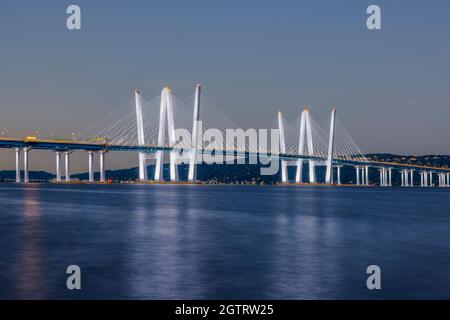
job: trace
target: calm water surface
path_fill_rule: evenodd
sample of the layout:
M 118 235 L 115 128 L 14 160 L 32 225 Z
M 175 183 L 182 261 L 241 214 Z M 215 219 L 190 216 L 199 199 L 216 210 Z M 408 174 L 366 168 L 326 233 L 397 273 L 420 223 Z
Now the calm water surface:
M 154 185 L 30 185 L 26 187 L 0 183 L 0 299 L 51 298 L 66 299 L 89 298 L 186 299 L 298 299 L 390 298 L 450 298 L 450 190 L 353 188 Z M 66 290 L 66 267 L 72 264 L 80 265 L 82 272 L 82 291 Z M 372 264 L 380 265 L 382 274 L 382 289 L 376 292 L 366 289 L 366 267 Z

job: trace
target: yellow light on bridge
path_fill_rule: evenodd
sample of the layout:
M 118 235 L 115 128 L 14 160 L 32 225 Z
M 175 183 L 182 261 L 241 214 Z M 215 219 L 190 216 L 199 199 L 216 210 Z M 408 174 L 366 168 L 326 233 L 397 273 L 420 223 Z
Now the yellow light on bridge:
M 26 142 L 32 141 L 36 141 L 37 139 L 37 137 L 35 136 L 27 136 L 25 139 Z

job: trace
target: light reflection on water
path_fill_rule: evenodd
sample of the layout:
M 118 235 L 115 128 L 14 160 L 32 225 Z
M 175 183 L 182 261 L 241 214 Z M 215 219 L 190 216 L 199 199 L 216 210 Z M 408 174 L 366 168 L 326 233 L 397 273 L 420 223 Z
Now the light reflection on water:
M 16 282 L 18 295 L 21 298 L 34 298 L 36 299 L 43 298 L 41 289 L 43 286 L 42 275 L 44 272 L 42 265 L 41 239 L 40 218 L 41 212 L 40 203 L 36 198 L 37 194 L 37 190 L 26 190 L 24 194 L 22 217 L 24 223 L 24 227 L 21 231 L 21 236 L 23 240 L 21 243 L 22 247 L 19 251 L 18 264 L 17 268 L 19 277 Z
M 0 285 L 0 298 L 67 298 L 228 299 L 316 299 L 367 298 L 449 298 L 450 275 L 446 271 L 450 264 L 450 210 L 448 206 L 448 191 L 441 190 L 328 188 L 324 187 L 279 187 L 143 185 L 125 186 L 80 185 L 74 186 L 32 185 L 25 187 L 4 184 L 0 186 L 1 211 L 0 228 L 0 242 L 2 246 Z M 377 293 L 365 288 L 366 266 L 378 263 L 382 269 L 383 289 Z M 65 289 L 66 266 L 77 263 L 82 269 L 82 290 L 77 292 Z

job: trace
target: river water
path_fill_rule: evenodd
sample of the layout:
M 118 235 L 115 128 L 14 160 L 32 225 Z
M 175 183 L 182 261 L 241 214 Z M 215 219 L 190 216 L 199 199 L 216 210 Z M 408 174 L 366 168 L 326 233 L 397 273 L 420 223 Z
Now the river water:
M 365 299 L 450 298 L 450 190 L 410 188 L 377 188 L 270 186 L 102 185 L 0 184 L 0 299 L 7 299 L 321 299 Z M 381 267 L 381 290 L 368 290 L 366 286 L 366 267 L 374 264 Z M 68 290 L 66 286 L 66 267 L 77 264 L 81 269 L 81 290 Z

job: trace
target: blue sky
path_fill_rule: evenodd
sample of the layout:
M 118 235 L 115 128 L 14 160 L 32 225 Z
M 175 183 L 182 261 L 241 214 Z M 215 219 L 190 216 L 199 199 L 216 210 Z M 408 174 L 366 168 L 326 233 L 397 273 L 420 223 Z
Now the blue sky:
M 416 154 L 432 153 L 449 154 L 450 116 L 450 1 L 426 1 L 155 1 L 2 1 L 0 9 L 0 126 L 17 135 L 54 130 L 60 137 L 79 131 L 129 100 L 135 87 L 141 89 L 148 100 L 157 95 L 163 85 L 170 84 L 179 98 L 190 96 L 195 83 L 200 80 L 207 95 L 229 118 L 242 127 L 261 127 L 273 120 L 280 108 L 288 118 L 297 118 L 303 106 L 308 105 L 319 122 L 326 121 L 331 105 L 337 106 L 339 118 L 364 152 L 386 152 Z M 77 3 L 82 9 L 82 31 L 68 31 L 65 26 L 66 6 Z M 369 4 L 378 4 L 382 11 L 382 31 L 370 31 L 365 27 L 366 9 Z M 45 168 L 47 162 L 44 156 L 33 163 Z M 128 160 L 120 160 L 115 166 L 128 165 Z M 9 158 L 0 162 L 11 164 Z

